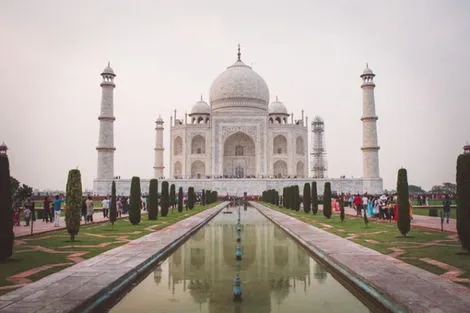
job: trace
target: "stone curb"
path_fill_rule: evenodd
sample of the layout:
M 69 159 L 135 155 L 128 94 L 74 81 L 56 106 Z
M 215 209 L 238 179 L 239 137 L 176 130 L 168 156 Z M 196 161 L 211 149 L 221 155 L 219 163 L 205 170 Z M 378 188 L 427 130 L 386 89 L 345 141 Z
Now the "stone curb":
M 110 301 L 128 288 L 130 284 L 138 279 L 160 260 L 176 248 L 219 213 L 229 202 L 224 202 L 214 207 L 182 220 L 159 231 L 143 236 L 124 245 L 107 251 L 97 256 L 84 261 L 21 288 L 0 296 L 0 313 L 23 313 L 102 312 Z
M 358 245 L 353 242 L 322 230 L 289 216 L 266 207 L 257 203 L 251 202 L 250 204 L 294 238 L 317 258 L 326 264 L 360 291 L 391 312 L 436 313 L 466 312 L 470 306 L 470 289 L 455 283 L 386 255 L 381 254 L 374 250 Z

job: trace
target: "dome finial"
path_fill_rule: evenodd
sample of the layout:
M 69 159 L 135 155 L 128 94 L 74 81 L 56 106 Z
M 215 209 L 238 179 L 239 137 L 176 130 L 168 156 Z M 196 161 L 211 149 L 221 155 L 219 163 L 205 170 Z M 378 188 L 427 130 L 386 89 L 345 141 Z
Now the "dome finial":
M 110 61 L 108 61 L 108 67 L 110 67 Z
M 276 97 L 276 101 L 279 101 L 278 98 L 277 94 Z
M 203 96 L 201 92 L 200 100 L 203 101 Z
M 240 48 L 240 44 L 238 44 L 238 51 L 237 55 L 238 57 L 238 61 L 241 61 L 241 55 Z

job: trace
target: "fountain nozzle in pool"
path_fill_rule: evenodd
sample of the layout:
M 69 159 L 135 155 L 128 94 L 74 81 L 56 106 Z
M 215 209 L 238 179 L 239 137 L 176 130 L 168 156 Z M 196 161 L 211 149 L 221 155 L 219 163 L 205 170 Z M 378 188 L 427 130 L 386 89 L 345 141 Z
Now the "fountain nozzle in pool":
M 236 260 L 241 260 L 242 258 L 242 253 L 241 248 L 239 244 L 237 244 L 235 254 Z
M 242 301 L 242 295 L 241 280 L 239 274 L 236 274 L 236 275 L 233 280 L 233 300 L 236 301 Z

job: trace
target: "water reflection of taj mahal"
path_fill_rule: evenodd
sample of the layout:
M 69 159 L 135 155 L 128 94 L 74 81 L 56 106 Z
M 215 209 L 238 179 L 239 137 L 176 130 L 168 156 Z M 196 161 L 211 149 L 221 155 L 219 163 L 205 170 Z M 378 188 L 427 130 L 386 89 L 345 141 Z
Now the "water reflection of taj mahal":
M 309 256 L 300 246 L 292 242 L 284 232 L 260 216 L 259 220 L 250 216 L 250 220 L 242 225 L 243 242 L 242 240 L 243 258 L 239 268 L 244 284 L 244 298 L 243 302 L 260 309 L 255 312 L 269 312 L 274 304 L 281 304 L 291 291 L 307 288 L 310 284 L 310 273 L 314 271 L 314 277 L 320 281 L 325 280 L 327 275 L 324 266 L 317 264 L 313 265 Z M 194 300 L 200 304 L 208 303 L 209 312 L 223 312 L 227 305 L 232 304 L 231 294 L 232 290 L 232 278 L 237 266 L 234 257 L 236 231 L 234 226 L 236 222 L 233 218 L 218 216 L 222 219 L 203 228 L 169 257 L 168 288 L 173 290 L 182 288 L 186 292 L 190 293 Z M 155 272 L 156 281 L 161 273 L 158 268 Z

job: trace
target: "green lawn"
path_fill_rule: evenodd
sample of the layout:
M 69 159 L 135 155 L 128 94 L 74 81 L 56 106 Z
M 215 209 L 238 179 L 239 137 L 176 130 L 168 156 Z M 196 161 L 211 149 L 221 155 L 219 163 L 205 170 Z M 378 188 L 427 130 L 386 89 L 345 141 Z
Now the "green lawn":
M 397 258 L 403 261 L 439 275 L 447 271 L 443 269 L 425 262 L 421 259 L 427 258 L 439 261 L 456 267 L 465 272 L 459 277 L 470 278 L 470 254 L 462 255 L 463 250 L 458 240 L 456 235 L 445 232 L 436 231 L 420 228 L 412 228 L 408 234 L 408 238 L 402 237 L 395 224 L 389 223 L 370 221 L 366 227 L 362 218 L 350 216 L 346 216 L 344 222 L 341 222 L 339 215 L 335 214 L 328 220 L 320 211 L 315 217 L 312 213 L 307 214 L 302 211 L 294 211 L 277 207 L 263 202 L 262 204 L 322 229 L 342 237 L 348 237 L 354 234 L 357 235 L 352 241 L 380 252 L 384 254 L 389 254 L 392 252 L 391 248 L 397 248 L 405 250 L 405 253 Z M 422 245 L 431 242 L 435 242 L 434 245 L 426 246 Z M 322 225 L 323 223 L 334 227 L 329 228 Z M 464 285 L 470 287 L 470 283 L 461 283 Z
M 132 225 L 127 218 L 117 220 L 113 227 L 108 223 L 99 223 L 82 225 L 75 241 L 71 242 L 68 233 L 64 230 L 36 235 L 31 237 L 24 237 L 15 242 L 14 253 L 12 257 L 5 263 L 0 263 L 0 286 L 13 285 L 6 279 L 11 276 L 41 266 L 49 264 L 70 263 L 69 265 L 65 266 L 56 267 L 42 271 L 26 278 L 34 281 L 61 270 L 74 264 L 72 261 L 67 258 L 72 252 L 85 252 L 82 258 L 87 259 L 124 244 L 131 240 L 136 239 L 157 230 L 161 229 L 216 205 L 219 203 L 214 203 L 204 207 L 202 206 L 197 206 L 192 210 L 185 211 L 178 213 L 176 209 L 164 217 L 159 216 L 158 221 L 149 221 L 146 214 L 142 216 L 141 223 L 137 225 Z M 70 253 L 55 254 L 36 250 L 38 247 L 52 249 L 56 251 L 66 252 L 70 250 Z M 0 294 L 6 293 L 11 290 L 0 290 Z M 146 229 L 152 226 L 154 226 L 150 229 Z
M 422 215 L 429 216 L 429 209 L 427 208 L 413 208 L 413 214 L 416 215 Z M 454 219 L 456 218 L 456 210 L 455 208 L 451 208 L 450 217 Z M 438 216 L 440 216 L 442 209 L 440 209 L 442 208 L 438 209 Z

